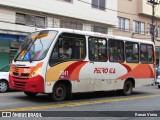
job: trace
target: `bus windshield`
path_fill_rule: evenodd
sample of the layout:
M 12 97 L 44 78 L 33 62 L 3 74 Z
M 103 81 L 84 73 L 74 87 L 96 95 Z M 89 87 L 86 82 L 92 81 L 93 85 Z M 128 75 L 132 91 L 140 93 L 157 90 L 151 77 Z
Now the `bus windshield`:
M 36 61 L 44 59 L 49 49 L 52 42 L 56 36 L 57 35 L 57 31 L 53 31 L 45 30 L 43 31 L 39 31 L 29 34 L 26 38 L 24 42 L 20 47 L 16 55 L 15 56 L 14 61 Z

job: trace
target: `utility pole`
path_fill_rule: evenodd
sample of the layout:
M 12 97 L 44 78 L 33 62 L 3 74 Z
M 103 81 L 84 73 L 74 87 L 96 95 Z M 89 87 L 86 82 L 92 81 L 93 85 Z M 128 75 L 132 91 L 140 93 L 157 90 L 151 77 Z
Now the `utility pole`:
M 159 4 L 159 0 L 148 0 L 148 2 L 152 4 L 152 22 L 151 26 L 150 31 L 152 38 L 152 40 L 155 44 L 155 27 L 157 26 L 154 25 L 155 19 L 155 6 Z

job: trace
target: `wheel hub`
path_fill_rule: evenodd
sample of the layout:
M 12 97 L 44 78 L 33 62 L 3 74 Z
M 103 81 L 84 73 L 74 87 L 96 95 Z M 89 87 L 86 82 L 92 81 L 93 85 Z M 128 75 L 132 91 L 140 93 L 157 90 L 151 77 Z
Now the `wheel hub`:
M 56 90 L 56 96 L 59 97 L 63 96 L 64 93 L 62 87 L 58 87 Z
M 3 92 L 7 90 L 7 84 L 5 82 L 1 82 L 0 85 L 0 92 Z

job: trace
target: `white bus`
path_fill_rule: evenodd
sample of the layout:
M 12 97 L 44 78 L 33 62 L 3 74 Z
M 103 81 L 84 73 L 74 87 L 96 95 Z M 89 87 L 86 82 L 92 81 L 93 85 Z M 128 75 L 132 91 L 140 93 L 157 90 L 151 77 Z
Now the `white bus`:
M 39 93 L 43 93 L 50 94 L 52 99 L 55 101 L 61 101 L 70 96 L 74 93 L 91 92 L 97 91 L 120 90 L 124 95 L 128 95 L 132 94 L 133 88 L 151 84 L 155 81 L 155 50 L 153 42 L 149 41 L 134 39 L 130 38 L 91 32 L 82 31 L 69 29 L 57 28 L 49 28 L 37 31 L 36 31 L 28 35 L 15 56 L 10 67 L 9 84 L 11 88 L 24 91 L 27 96 L 35 96 Z

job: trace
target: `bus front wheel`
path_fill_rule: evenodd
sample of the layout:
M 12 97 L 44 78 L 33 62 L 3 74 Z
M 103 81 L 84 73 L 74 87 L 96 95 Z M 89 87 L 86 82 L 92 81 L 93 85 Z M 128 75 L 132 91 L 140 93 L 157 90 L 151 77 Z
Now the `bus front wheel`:
M 128 80 L 128 81 L 125 82 L 124 85 L 122 92 L 122 94 L 126 96 L 131 95 L 133 90 L 133 86 L 132 82 Z
M 52 100 L 57 102 L 62 101 L 66 98 L 67 93 L 67 89 L 65 85 L 62 83 L 58 83 L 60 84 L 56 84 L 53 89 L 53 91 L 51 95 Z

